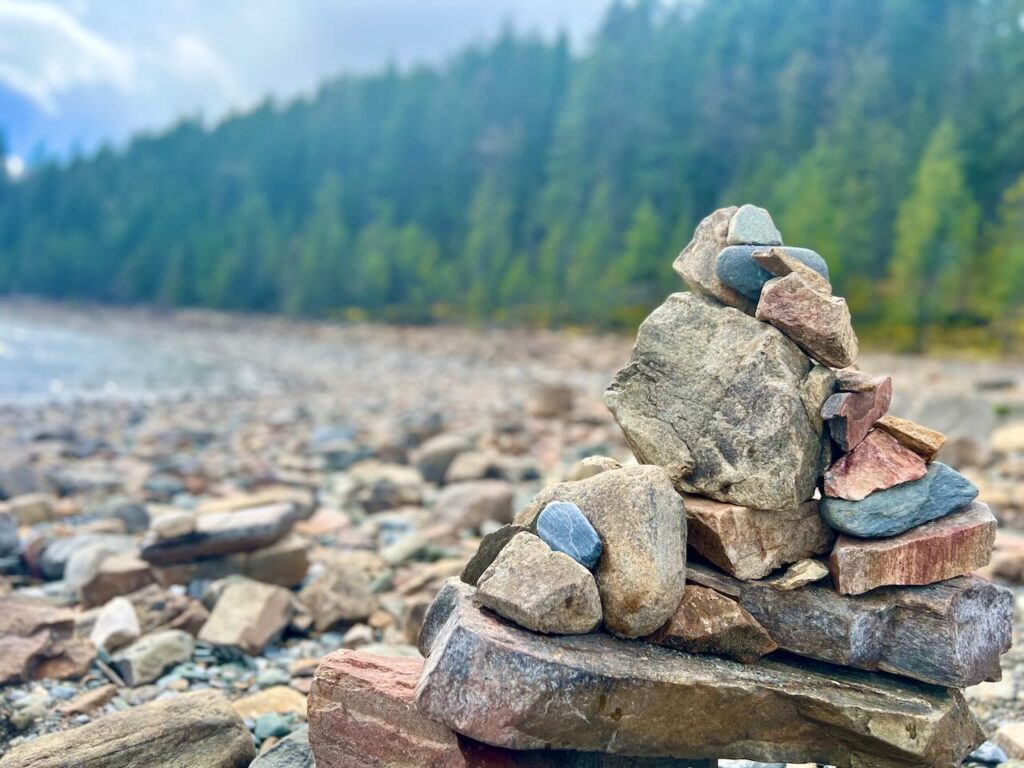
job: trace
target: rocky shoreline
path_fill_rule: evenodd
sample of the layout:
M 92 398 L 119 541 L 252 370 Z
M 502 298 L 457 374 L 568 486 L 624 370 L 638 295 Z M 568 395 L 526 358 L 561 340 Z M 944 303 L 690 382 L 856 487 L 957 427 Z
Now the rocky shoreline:
M 632 338 L 551 332 L 332 325 L 203 313 L 161 315 L 140 311 L 78 310 L 46 305 L 5 305 L 2 310 L 186 351 L 215 372 L 192 392 L 138 399 L 92 398 L 29 406 L 0 405 L 0 510 L 0 598 L 5 619 L 0 619 L 0 751 L 157 704 L 210 690 L 222 693 L 232 712 L 204 702 L 242 766 L 257 752 L 300 753 L 307 697 L 319 659 L 341 648 L 418 660 L 417 638 L 428 607 L 448 578 L 460 574 L 486 534 L 511 521 L 545 485 L 587 474 L 580 460 L 597 454 L 630 463 L 631 451 L 600 398 L 614 371 L 629 359 Z M 966 688 L 966 699 L 988 734 L 1019 718 L 1024 701 L 1024 653 L 1021 648 L 1024 563 L 1024 494 L 1017 489 L 1024 464 L 1024 364 L 860 355 L 861 367 L 892 376 L 895 394 L 890 412 L 936 427 L 950 438 L 940 458 L 974 481 L 1000 522 L 996 555 L 987 571 L 1016 591 L 1015 646 L 1002 658 L 1003 680 Z M 231 739 L 234 712 L 252 737 Z M 166 727 L 188 728 L 188 716 L 171 714 Z

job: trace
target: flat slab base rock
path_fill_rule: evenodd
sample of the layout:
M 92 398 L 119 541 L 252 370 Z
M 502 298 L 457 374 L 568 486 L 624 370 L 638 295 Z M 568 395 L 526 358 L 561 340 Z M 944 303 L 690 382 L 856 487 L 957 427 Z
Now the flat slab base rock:
M 987 565 L 994 545 L 997 522 L 986 504 L 975 502 L 964 509 L 891 538 L 863 539 L 842 535 L 838 539 L 829 560 L 829 565 L 837 592 L 845 594 L 860 594 L 884 585 L 915 585 L 928 584 L 968 574 Z
M 954 766 L 985 738 L 958 691 L 812 663 L 763 660 L 751 666 L 707 656 L 697 656 L 597 633 L 583 636 L 547 638 L 516 628 L 473 604 L 471 588 L 452 579 L 443 589 L 429 615 L 420 642 L 431 650 L 415 695 L 419 712 L 476 740 L 512 749 L 572 749 L 654 757 L 714 757 L 797 763 L 814 762 L 844 767 L 893 765 Z

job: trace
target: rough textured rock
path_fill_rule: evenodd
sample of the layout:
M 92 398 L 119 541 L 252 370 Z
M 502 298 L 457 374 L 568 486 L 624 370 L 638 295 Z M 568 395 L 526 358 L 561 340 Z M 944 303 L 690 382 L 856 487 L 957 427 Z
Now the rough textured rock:
M 874 391 L 885 382 L 885 377 L 880 377 L 872 376 L 861 371 L 851 368 L 842 371 L 838 371 L 836 375 L 837 383 L 837 390 L 841 392 L 861 392 Z
M 676 613 L 664 626 L 647 638 L 648 642 L 693 653 L 705 653 L 733 658 L 744 663 L 752 663 L 778 647 L 754 618 L 736 602 L 709 588 L 688 583 Z
M 298 593 L 299 600 L 314 617 L 314 625 L 318 631 L 324 631 L 342 622 L 363 621 L 378 608 L 378 600 L 373 590 L 374 582 L 389 571 L 387 562 L 373 552 L 349 552 L 337 554 L 324 563 L 324 570 Z
M 685 501 L 688 529 L 688 543 L 692 549 L 719 567 L 740 579 L 761 579 L 780 566 L 829 551 L 834 541 L 834 533 L 821 521 L 816 500 L 809 501 L 790 511 L 759 510 L 737 505 L 727 504 L 687 494 Z
M 686 525 L 684 504 L 662 469 L 652 466 L 634 466 L 605 472 L 585 480 L 558 484 L 543 489 L 516 518 L 516 523 L 532 529 L 540 512 L 551 501 L 566 501 L 576 504 L 597 531 L 603 542 L 603 552 L 594 574 L 601 597 L 605 626 L 614 633 L 628 637 L 646 636 L 662 626 L 673 614 L 681 599 L 685 578 Z
M 262 754 L 251 764 L 248 768 L 316 768 L 312 751 L 309 741 L 308 727 L 302 727 L 283 738 Z
M 996 521 L 986 504 L 975 502 L 962 510 L 890 538 L 870 540 L 840 536 L 830 557 L 829 564 L 836 590 L 844 594 L 858 594 L 886 585 L 915 585 L 928 584 L 968 574 L 988 564 L 995 540 Z
M 190 660 L 194 649 L 194 639 L 189 633 L 179 630 L 166 630 L 144 636 L 112 656 L 113 664 L 124 681 L 130 686 L 138 686 L 155 681 L 167 668 Z
M 802 260 L 791 255 L 788 249 L 781 247 L 774 247 L 766 250 L 754 251 L 751 257 L 755 263 L 776 277 L 784 277 L 794 272 L 798 273 L 816 288 L 830 294 L 832 289 L 827 276 L 827 268 L 823 272 L 815 270 Z
M 434 506 L 439 521 L 449 522 L 458 528 L 469 529 L 476 529 L 487 520 L 502 523 L 512 522 L 514 489 L 510 483 L 502 480 L 485 479 L 481 480 L 455 483 L 446 487 L 437 497 Z
M 248 654 L 257 655 L 272 641 L 280 636 L 292 617 L 292 596 L 289 591 L 281 587 L 248 580 L 240 580 L 227 585 L 219 597 L 210 616 L 198 635 L 198 639 L 217 645 L 237 648 Z
M 141 628 L 134 607 L 130 601 L 123 597 L 115 597 L 106 604 L 101 610 L 89 636 L 90 641 L 98 648 L 108 651 L 113 651 L 137 639 L 141 634 Z
M 921 456 L 927 461 L 932 461 L 946 441 L 946 437 L 940 432 L 923 426 L 907 419 L 886 415 L 877 421 L 876 426 L 890 434 L 903 445 Z
M 862 672 L 768 659 L 751 666 L 709 656 L 692 655 L 600 634 L 548 638 L 517 628 L 479 610 L 470 599 L 471 588 L 453 581 L 443 589 L 459 591 L 459 599 L 439 598 L 439 605 L 454 608 L 435 638 L 415 695 L 419 712 L 472 738 L 505 747 L 523 749 L 547 747 L 605 751 L 624 754 L 739 758 L 823 763 L 842 767 L 900 763 L 904 765 L 955 765 L 985 738 L 959 692 Z
M 894 536 L 912 528 L 942 517 L 973 501 L 979 493 L 977 487 L 962 475 L 946 465 L 935 461 L 928 468 L 926 475 L 920 479 L 875 492 L 860 501 L 851 501 L 827 497 L 820 500 L 821 515 L 832 528 L 852 536 L 871 538 Z
M 593 576 L 585 567 L 563 552 L 555 552 L 537 536 L 527 533 L 514 537 L 479 578 L 476 601 L 505 618 L 533 631 L 551 634 L 580 634 L 593 631 L 601 621 L 601 600 Z
M 159 700 L 100 718 L 80 727 L 39 737 L 16 747 L 0 760 L 1 768 L 64 768 L 71 766 L 96 768 L 246 768 L 256 755 L 251 736 L 243 722 L 220 693 L 206 690 Z
M 87 606 L 103 605 L 113 598 L 134 592 L 154 582 L 154 578 L 150 565 L 137 556 L 137 552 L 131 551 L 112 555 L 104 559 L 88 581 L 81 585 L 80 592 L 83 603 Z
M 782 236 L 774 223 L 770 214 L 766 209 L 749 204 L 745 204 L 738 209 L 729 222 L 727 241 L 729 245 L 745 244 L 782 245 Z
M 827 421 L 832 438 L 843 452 L 849 452 L 865 438 L 877 420 L 884 416 L 890 405 L 892 394 L 892 381 L 887 376 L 874 390 L 855 392 L 839 392 L 829 397 L 820 411 L 822 418 Z
M 754 311 L 755 303 L 720 281 L 716 273 L 716 266 L 718 255 L 727 245 L 728 228 L 730 220 L 738 209 L 734 206 L 717 210 L 702 220 L 695 230 L 693 238 L 674 261 L 673 267 L 691 289 L 750 314 Z
M 588 569 L 593 569 L 599 560 L 602 548 L 601 541 L 593 527 L 575 504 L 557 501 L 549 503 L 539 515 L 536 522 L 537 535 L 552 549 L 566 554 Z
M 884 587 L 861 596 L 842 596 L 829 583 L 813 584 L 788 592 L 779 591 L 764 582 L 745 582 L 693 563 L 688 570 L 689 580 L 713 588 L 737 600 L 764 627 L 781 649 L 803 656 L 867 670 L 880 670 L 943 686 L 962 687 L 1000 678 L 999 656 L 1010 647 L 1014 596 L 1009 590 L 975 577 L 962 577 L 945 582 L 919 587 Z
M 874 429 L 850 452 L 842 456 L 824 472 L 823 485 L 824 494 L 829 497 L 858 501 L 877 491 L 922 478 L 927 472 L 925 461 L 919 455 L 900 444 L 894 437 L 884 430 Z
M 846 299 L 830 295 L 796 272 L 786 276 L 770 279 L 763 287 L 755 315 L 757 319 L 771 324 L 783 332 L 813 359 L 832 367 L 843 367 L 852 364 L 858 355 L 859 347 Z
M 788 567 L 782 575 L 771 579 L 767 583 L 776 590 L 787 591 L 800 588 L 807 585 L 821 580 L 829 575 L 829 569 L 824 563 L 815 559 L 803 559 Z
M 43 599 L 19 597 L 0 598 L 0 684 L 30 679 L 35 671 L 48 659 L 60 655 L 75 629 L 75 613 L 71 609 L 57 606 Z
M 195 531 L 178 539 L 154 540 L 142 548 L 141 557 L 148 562 L 160 564 L 182 562 L 199 558 L 252 550 L 267 546 L 281 538 L 288 533 L 298 516 L 298 510 L 293 503 L 280 503 L 260 507 L 248 508 L 233 512 L 213 513 L 197 517 Z
M 820 431 L 804 409 L 803 385 L 812 365 L 809 359 L 778 330 L 731 308 L 723 308 L 695 294 L 673 294 L 641 324 L 631 362 L 618 372 L 603 397 L 640 462 L 662 466 L 679 490 L 761 509 L 793 509 L 812 496 L 822 465 Z
M 718 256 L 716 267 L 716 274 L 721 282 L 738 292 L 750 301 L 756 304 L 762 295 L 762 290 L 766 283 L 773 278 L 773 274 L 757 263 L 753 258 L 754 254 L 765 250 L 765 246 L 749 245 L 738 245 L 725 248 Z M 786 247 L 786 252 L 790 257 L 803 263 L 816 272 L 827 282 L 829 277 L 827 266 L 821 256 L 809 249 Z
M 529 531 L 527 527 L 511 524 L 507 524 L 483 537 L 476 552 L 467 564 L 460 577 L 465 583 L 475 586 L 481 576 L 487 569 L 502 550 L 514 536 Z

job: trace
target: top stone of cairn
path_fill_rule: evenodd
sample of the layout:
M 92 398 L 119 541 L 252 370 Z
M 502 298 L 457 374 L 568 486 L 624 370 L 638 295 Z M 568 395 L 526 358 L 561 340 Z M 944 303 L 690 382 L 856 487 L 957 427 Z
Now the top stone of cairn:
M 782 245 L 782 237 L 767 209 L 747 204 L 740 207 L 732 217 L 729 223 L 727 245 Z

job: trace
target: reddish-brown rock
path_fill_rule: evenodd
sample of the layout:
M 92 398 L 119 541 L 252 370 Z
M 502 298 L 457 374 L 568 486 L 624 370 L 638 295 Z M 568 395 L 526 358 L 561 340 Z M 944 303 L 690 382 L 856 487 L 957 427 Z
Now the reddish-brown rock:
M 828 278 L 813 269 L 803 262 L 793 256 L 783 247 L 774 247 L 767 250 L 754 252 L 751 257 L 753 261 L 776 277 L 784 277 L 792 273 L 798 273 L 814 287 L 826 293 L 831 293 L 832 288 Z
M 923 426 L 907 419 L 900 418 L 890 415 L 885 415 L 877 421 L 876 426 L 890 434 L 903 445 L 921 456 L 927 461 L 932 461 L 942 447 L 947 437 L 940 432 Z
M 995 537 L 996 521 L 986 504 L 975 502 L 962 510 L 890 538 L 862 539 L 840 535 L 829 561 L 835 587 L 841 594 L 860 594 L 884 585 L 917 585 L 928 584 L 967 574 L 986 565 L 989 561 Z
M 812 281 L 799 272 L 792 272 L 786 276 L 769 280 L 763 287 L 754 317 L 776 327 L 805 351 L 810 357 L 832 367 L 845 367 L 854 362 L 858 353 L 858 343 L 847 304 L 844 298 L 833 296 L 818 283 Z
M 873 492 L 922 478 L 927 472 L 926 464 L 922 457 L 902 445 L 888 432 L 876 429 L 871 431 L 853 450 L 839 458 L 824 472 L 824 492 L 826 496 L 854 501 L 861 500 Z
M 58 657 L 65 653 L 65 643 L 70 641 L 75 627 L 75 614 L 73 610 L 57 606 L 45 600 L 29 598 L 9 597 L 0 599 L 0 684 L 30 679 L 38 666 L 50 658 Z
M 834 541 L 834 534 L 823 522 L 819 514 L 817 501 L 809 501 L 792 510 L 760 510 L 716 501 L 697 496 L 684 495 L 688 528 L 688 543 L 692 549 L 725 571 L 741 579 L 761 579 L 781 566 L 829 551 Z
M 693 653 L 705 653 L 730 657 L 749 665 L 778 647 L 760 624 L 736 602 L 709 588 L 689 584 L 685 587 L 682 600 L 675 614 L 664 626 L 647 638 L 648 642 Z
M 832 438 L 842 451 L 849 452 L 861 442 L 879 419 L 887 413 L 892 397 L 892 378 L 886 377 L 872 390 L 853 392 L 839 392 L 829 397 L 822 406 L 821 415 L 828 423 Z
M 154 582 L 154 578 L 150 565 L 134 552 L 125 552 L 112 555 L 104 559 L 95 573 L 81 588 L 82 602 L 87 606 L 103 605 L 116 596 L 126 595 L 141 589 Z

